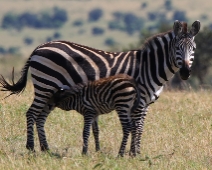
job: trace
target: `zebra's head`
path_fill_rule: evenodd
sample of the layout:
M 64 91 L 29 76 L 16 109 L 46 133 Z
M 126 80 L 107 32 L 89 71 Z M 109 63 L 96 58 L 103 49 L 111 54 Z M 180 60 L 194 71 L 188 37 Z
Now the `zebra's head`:
M 81 91 L 82 87 L 83 89 L 84 84 L 80 83 L 76 85 L 75 86 L 70 88 L 71 87 L 67 88 L 62 88 L 57 91 L 50 100 L 51 103 L 53 101 L 56 107 L 57 107 L 62 104 L 67 104 L 68 106 L 69 100 L 70 102 L 72 97 L 73 99 L 73 97 L 81 95 L 82 92 Z
M 194 37 L 196 36 L 200 29 L 200 23 L 198 20 L 193 23 L 191 28 L 188 32 L 187 23 L 183 22 L 176 21 L 174 22 L 173 31 L 175 35 L 175 36 L 172 42 L 171 49 L 173 55 L 172 56 L 174 61 L 174 65 L 178 68 L 180 69 L 180 75 L 183 80 L 187 80 L 189 78 L 191 70 L 191 66 L 194 59 L 194 51 L 196 47 L 195 40 L 194 42 Z
M 61 89 L 57 91 L 53 96 L 53 100 L 55 104 L 56 107 L 61 103 L 65 102 L 65 99 L 68 98 L 72 91 L 71 91 L 67 89 Z

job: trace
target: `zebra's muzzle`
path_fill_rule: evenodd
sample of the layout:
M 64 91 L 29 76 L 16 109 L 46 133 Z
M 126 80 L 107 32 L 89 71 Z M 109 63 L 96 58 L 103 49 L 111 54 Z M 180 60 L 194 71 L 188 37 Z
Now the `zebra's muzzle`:
M 188 67 L 184 67 L 180 68 L 180 76 L 182 80 L 186 80 L 190 77 L 191 69 Z

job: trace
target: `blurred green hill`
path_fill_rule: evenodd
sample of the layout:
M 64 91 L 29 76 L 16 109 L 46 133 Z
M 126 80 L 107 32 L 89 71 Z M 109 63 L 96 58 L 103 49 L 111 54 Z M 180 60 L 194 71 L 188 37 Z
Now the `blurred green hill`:
M 90 46 L 104 50 L 109 50 L 111 45 L 112 46 L 116 45 L 117 49 L 121 49 L 139 41 L 140 30 L 146 30 L 156 32 L 161 23 L 169 24 L 172 25 L 175 19 L 188 21 L 190 23 L 197 19 L 201 20 L 202 25 L 210 25 L 212 16 L 210 1 L 201 1 L 195 0 L 191 1 L 175 0 L 161 0 L 157 1 L 153 0 L 137 1 L 136 0 L 130 1 L 114 1 L 110 0 L 94 1 L 90 0 L 86 1 L 69 1 L 65 0 L 41 1 L 30 0 L 8 1 L 4 0 L 0 2 L 0 53 L 18 53 L 27 57 L 36 46 L 47 41 L 58 39 L 66 40 Z

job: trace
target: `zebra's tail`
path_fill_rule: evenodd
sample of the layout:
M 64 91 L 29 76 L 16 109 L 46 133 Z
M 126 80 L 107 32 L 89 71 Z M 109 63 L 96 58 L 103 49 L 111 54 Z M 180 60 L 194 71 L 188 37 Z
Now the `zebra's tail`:
M 0 91 L 7 91 L 12 92 L 7 96 L 5 98 L 9 97 L 9 96 L 14 94 L 18 94 L 24 91 L 25 88 L 27 83 L 27 75 L 30 64 L 30 58 L 29 58 L 22 70 L 21 73 L 21 77 L 15 84 L 14 79 L 14 69 L 13 67 L 12 74 L 12 82 L 11 84 L 6 81 L 5 79 L 1 74 L 0 77 L 0 86 L 2 89 Z
M 131 110 L 131 112 L 135 111 L 139 105 L 140 101 L 140 92 L 136 82 L 135 81 L 134 79 L 133 81 L 134 87 L 136 90 L 136 99 L 133 106 Z

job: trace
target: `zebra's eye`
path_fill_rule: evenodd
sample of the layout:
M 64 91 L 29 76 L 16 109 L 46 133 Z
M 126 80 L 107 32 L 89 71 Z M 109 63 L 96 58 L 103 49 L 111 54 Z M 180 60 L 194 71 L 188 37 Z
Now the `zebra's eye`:
M 192 58 L 189 60 L 193 62 L 194 60 L 194 58 Z

